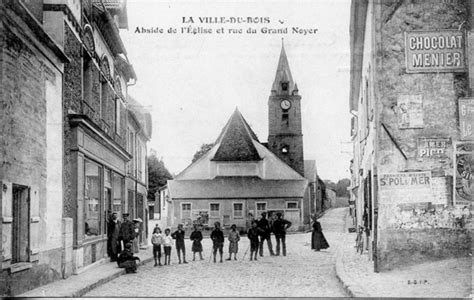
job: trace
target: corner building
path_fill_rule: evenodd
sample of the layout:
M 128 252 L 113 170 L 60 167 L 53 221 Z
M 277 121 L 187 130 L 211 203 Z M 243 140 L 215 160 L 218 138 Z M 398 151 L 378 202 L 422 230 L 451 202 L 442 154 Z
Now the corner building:
M 474 61 L 468 48 L 474 46 L 471 32 L 472 20 L 472 1 L 411 1 L 353 0 L 351 6 L 350 38 L 351 54 L 351 72 L 349 105 L 352 116 L 352 136 L 354 157 L 351 161 L 351 197 L 355 202 L 356 226 L 367 227 L 369 257 L 374 263 L 374 271 L 382 271 L 433 260 L 469 255 L 471 251 L 472 231 L 473 177 L 472 173 L 473 161 L 473 123 L 472 76 Z

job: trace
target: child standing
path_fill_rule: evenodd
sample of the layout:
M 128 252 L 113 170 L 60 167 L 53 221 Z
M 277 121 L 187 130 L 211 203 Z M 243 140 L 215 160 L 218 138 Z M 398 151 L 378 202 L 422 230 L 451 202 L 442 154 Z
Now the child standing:
M 253 254 L 255 259 L 253 260 L 257 260 L 257 254 L 259 247 L 259 233 L 257 225 L 257 221 L 253 220 L 251 224 L 252 227 L 248 230 L 248 235 L 247 233 L 248 238 L 250 241 L 250 261 L 252 261 L 253 259 Z
M 187 265 L 185 250 L 185 232 L 183 229 L 183 224 L 179 224 L 177 230 L 172 234 L 172 238 L 176 240 L 176 248 L 178 256 L 179 262 L 180 265 L 181 263 L 181 259 L 180 252 L 184 253 L 183 254 L 183 263 Z
M 231 260 L 232 253 L 234 253 L 234 260 L 237 260 L 236 255 L 238 251 L 238 243 L 240 239 L 240 236 L 238 231 L 236 231 L 236 226 L 234 223 L 231 227 L 231 231 L 229 233 L 228 239 L 230 243 L 229 246 L 229 258 L 226 260 Z
M 194 226 L 194 231 L 191 233 L 190 238 L 193 242 L 192 247 L 193 257 L 193 261 L 195 261 L 195 256 L 196 252 L 198 252 L 200 256 L 200 260 L 203 260 L 202 253 L 202 246 L 201 242 L 203 238 L 201 231 L 198 230 L 198 226 L 196 223 Z
M 163 238 L 163 247 L 165 256 L 165 260 L 164 265 L 170 265 L 170 259 L 172 243 L 172 238 L 170 235 L 170 230 L 171 229 L 167 228 L 165 230 L 165 235 Z
M 219 250 L 220 258 L 220 262 L 222 263 L 223 262 L 222 258 L 223 254 L 224 236 L 224 235 L 220 228 L 220 222 L 215 222 L 214 224 L 215 228 L 212 232 L 210 236 L 210 237 L 213 242 L 213 251 L 214 263 L 216 263 L 216 258 L 217 250 Z
M 155 263 L 154 266 L 162 266 L 161 261 L 161 244 L 163 244 L 163 238 L 161 230 L 159 227 L 155 227 L 153 233 L 151 243 L 152 241 L 153 247 L 153 254 Z

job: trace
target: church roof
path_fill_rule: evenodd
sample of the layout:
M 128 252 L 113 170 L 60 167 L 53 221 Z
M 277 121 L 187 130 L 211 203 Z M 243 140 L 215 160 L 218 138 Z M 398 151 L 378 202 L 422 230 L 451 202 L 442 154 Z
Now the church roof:
M 253 144 L 253 140 L 257 140 L 257 137 L 243 117 L 238 109 L 236 109 L 224 128 L 215 144 L 220 144 L 212 160 L 215 161 L 256 161 L 261 160 L 257 150 Z
M 282 91 L 281 82 L 288 82 L 288 92 L 290 93 L 294 90 L 295 86 L 291 73 L 283 42 L 282 45 L 280 56 L 276 73 L 274 82 L 272 87 L 272 91 L 276 91 L 279 95 Z
M 307 180 L 263 180 L 257 177 L 217 177 L 211 180 L 169 180 L 168 184 L 170 192 L 170 196 L 174 199 L 208 199 L 217 198 L 221 199 L 230 198 L 278 198 L 303 197 L 307 183 Z

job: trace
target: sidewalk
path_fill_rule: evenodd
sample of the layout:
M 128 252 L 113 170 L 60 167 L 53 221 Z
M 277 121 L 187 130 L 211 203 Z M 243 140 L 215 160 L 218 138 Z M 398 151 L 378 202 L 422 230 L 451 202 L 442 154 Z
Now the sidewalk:
M 452 297 L 467 297 L 472 298 L 472 257 L 445 260 L 434 262 L 430 262 L 404 268 L 376 274 L 373 270 L 373 261 L 369 261 L 367 253 L 361 255 L 356 252 L 354 247 L 355 243 L 356 233 L 348 233 L 346 225 L 346 232 L 340 245 L 338 251 L 336 258 L 336 272 L 338 277 L 343 284 L 347 292 L 354 297 L 441 297 L 445 298 Z
M 118 267 L 116 262 L 109 262 L 107 258 L 107 262 L 97 264 L 77 275 L 73 275 L 66 279 L 53 282 L 19 295 L 15 295 L 15 297 L 81 297 L 89 291 L 126 273 L 125 270 Z M 146 249 L 140 249 L 140 253 L 136 254 L 140 259 L 139 266 L 144 264 L 153 260 L 151 246 Z M 140 273 L 140 268 L 138 270 Z

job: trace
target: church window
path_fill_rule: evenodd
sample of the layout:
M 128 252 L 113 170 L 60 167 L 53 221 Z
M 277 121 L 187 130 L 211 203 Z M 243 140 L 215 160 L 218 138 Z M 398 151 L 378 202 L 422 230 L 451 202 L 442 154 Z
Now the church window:
M 288 111 L 283 111 L 282 116 L 282 126 L 284 126 L 288 127 L 289 125 L 289 116 Z
M 288 89 L 288 87 L 289 83 L 287 82 L 282 82 L 281 85 L 283 91 L 287 91 Z
M 243 203 L 234 203 L 233 206 L 234 218 L 243 218 Z
M 181 206 L 181 218 L 183 222 L 184 222 L 189 219 L 191 219 L 191 203 L 182 203 Z
M 220 215 L 220 204 L 218 203 L 211 203 L 210 206 L 210 217 L 219 217 Z
M 288 154 L 289 152 L 289 146 L 287 145 L 283 145 L 281 148 L 281 152 L 284 154 Z
M 260 216 L 262 213 L 267 211 L 267 205 L 266 207 L 267 203 L 265 202 L 257 202 L 256 205 L 256 216 Z

